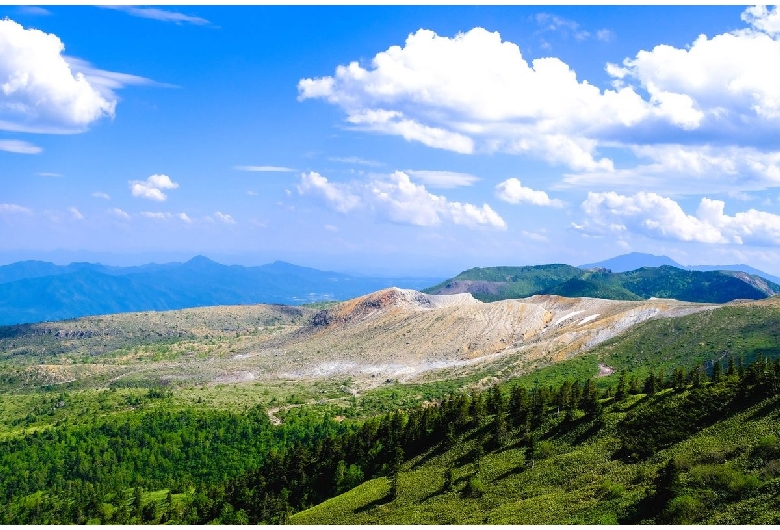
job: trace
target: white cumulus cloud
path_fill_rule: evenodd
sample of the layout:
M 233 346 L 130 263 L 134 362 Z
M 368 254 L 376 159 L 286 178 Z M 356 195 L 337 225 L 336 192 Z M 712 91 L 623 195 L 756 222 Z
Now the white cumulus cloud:
M 724 201 L 702 198 L 695 215 L 686 214 L 677 202 L 670 198 L 653 193 L 641 192 L 628 197 L 614 192 L 598 193 L 591 192 L 581 206 L 587 217 L 585 223 L 574 227 L 590 234 L 605 234 L 638 233 L 653 238 L 710 243 L 722 243 L 773 246 L 780 246 L 780 216 L 774 214 L 753 209 L 730 216 L 724 213 L 725 205 Z
M 110 196 L 107 194 L 103 192 L 94 192 L 90 195 L 92 195 L 92 197 L 98 198 L 106 200 L 110 200 Z
M 0 20 L 0 129 L 29 132 L 75 132 L 85 130 L 89 124 L 103 117 L 113 117 L 117 101 L 115 97 L 109 96 L 92 86 L 83 73 L 73 71 L 63 55 L 64 45 L 56 35 L 33 29 L 27 29 L 10 19 Z
M 564 203 L 558 199 L 550 199 L 546 192 L 522 186 L 521 182 L 516 178 L 510 178 L 500 183 L 495 187 L 496 195 L 501 200 L 514 204 L 523 203 L 527 203 L 539 206 L 563 207 Z
M 767 126 L 779 131 L 776 118 L 780 115 L 780 88 L 772 66 L 780 62 L 780 43 L 775 32 L 765 32 L 779 17 L 775 8 L 772 15 L 754 19 L 755 29 L 745 29 L 712 36 L 700 35 L 691 45 L 681 48 L 661 44 L 648 51 L 642 50 L 633 58 L 625 58 L 622 67 L 609 64 L 606 71 L 615 78 L 627 82 L 636 82 L 649 93 L 650 97 L 670 119 L 686 128 L 701 128 L 717 132 L 719 127 L 729 125 L 728 136 L 738 132 L 746 136 L 755 125 Z M 745 13 L 755 12 L 755 8 L 749 8 Z
M 409 35 L 404 44 L 391 46 L 366 61 L 338 65 L 332 75 L 299 79 L 299 100 L 320 99 L 341 108 L 352 127 L 397 136 L 433 147 L 466 154 L 500 152 L 523 155 L 568 167 L 567 182 L 572 185 L 587 185 L 595 182 L 628 183 L 652 180 L 661 185 L 706 175 L 705 166 L 714 167 L 714 177 L 724 183 L 758 186 L 780 186 L 780 173 L 774 160 L 780 148 L 780 88 L 775 71 L 780 61 L 780 9 L 750 6 L 741 15 L 746 27 L 712 36 L 701 35 L 684 47 L 660 44 L 627 57 L 620 64 L 605 64 L 610 85 L 601 88 L 579 77 L 573 68 L 559 58 L 549 56 L 528 61 L 516 44 L 502 40 L 500 34 L 477 27 L 449 38 L 423 28 Z M 573 33 L 581 30 L 574 22 L 542 13 L 536 20 L 546 28 Z M 673 160 L 652 155 L 663 150 L 678 155 Z M 607 29 L 594 34 L 603 41 L 614 37 Z M 610 153 L 617 152 L 623 167 L 616 167 Z
M 129 221 L 130 219 L 130 215 L 126 212 L 119 208 L 114 208 L 109 210 L 109 212 L 118 218 L 122 220 Z
M 167 195 L 161 190 L 166 189 L 175 189 L 179 187 L 178 183 L 172 181 L 169 176 L 162 174 L 155 174 L 150 176 L 144 181 L 136 180 L 128 181 L 133 196 L 143 198 L 159 201 L 166 201 Z
M 397 171 L 389 175 L 378 176 L 367 182 L 333 183 L 318 173 L 301 174 L 301 183 L 297 188 L 300 195 L 313 195 L 322 199 L 336 211 L 344 213 L 360 209 L 371 212 L 381 218 L 395 223 L 422 226 L 434 226 L 445 222 L 472 227 L 482 226 L 505 229 L 507 223 L 488 205 L 484 203 L 481 207 L 468 203 L 462 203 L 448 200 L 444 197 L 428 192 L 424 185 L 415 184 L 405 172 Z
M 349 122 L 366 129 L 397 135 L 429 145 L 463 153 L 503 151 L 513 153 L 526 153 L 579 169 L 612 168 L 612 161 L 597 155 L 595 136 L 599 128 L 636 123 L 659 112 L 631 89 L 602 91 L 588 82 L 578 80 L 575 72 L 562 60 L 552 57 L 526 61 L 517 45 L 502 40 L 498 33 L 475 28 L 451 38 L 422 29 L 408 36 L 404 46 L 393 46 L 375 56 L 368 69 L 355 62 L 337 68 L 334 76 L 303 79 L 299 82 L 299 99 L 320 98 L 344 108 Z
M 742 20 L 759 30 L 765 32 L 774 37 L 780 35 L 780 10 L 777 5 L 770 8 L 766 6 L 753 6 L 747 8 L 741 15 Z
M 297 185 L 297 189 L 300 195 L 311 194 L 317 196 L 323 199 L 332 207 L 337 211 L 341 213 L 346 213 L 358 207 L 361 203 L 360 197 L 350 192 L 348 186 L 342 184 L 332 183 L 325 177 L 316 172 L 311 172 L 307 174 L 301 174 L 301 183 Z
M 217 210 L 214 214 L 214 215 L 218 220 L 226 224 L 234 224 L 236 223 L 232 216 L 218 211 Z
M 153 212 L 143 211 L 139 213 L 144 217 L 151 219 L 162 220 L 166 220 L 172 218 L 172 214 L 169 212 Z
M 580 186 L 609 185 L 648 190 L 673 190 L 679 193 L 698 192 L 704 183 L 711 192 L 728 192 L 763 189 L 780 186 L 780 151 L 764 151 L 751 147 L 701 145 L 656 144 L 656 145 L 632 145 L 629 150 L 642 162 L 631 168 L 605 172 L 567 173 L 564 178 L 564 183 Z

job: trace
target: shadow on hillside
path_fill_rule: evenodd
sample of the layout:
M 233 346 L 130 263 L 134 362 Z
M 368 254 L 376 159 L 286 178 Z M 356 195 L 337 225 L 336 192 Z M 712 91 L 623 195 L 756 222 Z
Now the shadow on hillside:
M 361 507 L 354 510 L 355 514 L 366 512 L 376 507 L 381 506 L 390 502 L 393 500 L 388 492 L 386 495 L 367 504 Z
M 776 399 L 773 399 L 763 405 L 752 412 L 746 415 L 746 420 L 748 420 L 770 416 L 773 413 L 777 413 L 780 409 L 780 401 Z
M 436 457 L 444 454 L 453 447 L 447 447 L 445 442 L 438 442 L 435 447 L 423 454 L 416 463 L 411 466 L 411 470 L 415 470 L 428 463 L 432 459 Z
M 528 463 L 530 462 L 525 460 L 523 462 L 499 475 L 492 479 L 492 482 L 496 482 L 507 478 L 511 476 L 525 471 L 530 468 L 532 464 Z

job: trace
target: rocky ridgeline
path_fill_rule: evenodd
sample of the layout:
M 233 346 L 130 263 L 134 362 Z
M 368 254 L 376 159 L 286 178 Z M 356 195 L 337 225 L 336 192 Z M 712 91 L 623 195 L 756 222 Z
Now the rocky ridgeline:
M 317 327 L 356 322 L 382 315 L 389 311 L 400 310 L 430 310 L 438 308 L 478 304 L 482 304 L 469 293 L 448 296 L 442 295 L 428 295 L 415 290 L 392 287 L 385 289 L 341 303 L 332 308 L 320 311 L 312 319 L 312 324 Z

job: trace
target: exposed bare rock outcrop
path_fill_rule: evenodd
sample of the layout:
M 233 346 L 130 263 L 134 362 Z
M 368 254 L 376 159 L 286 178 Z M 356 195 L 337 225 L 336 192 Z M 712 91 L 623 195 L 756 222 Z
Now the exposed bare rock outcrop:
M 552 295 L 539 295 L 524 299 L 482 303 L 467 293 L 452 295 L 429 295 L 411 290 L 391 288 L 338 304 L 313 316 L 308 324 L 293 332 L 275 336 L 242 355 L 242 362 L 248 369 L 255 364 L 267 377 L 297 379 L 345 376 L 377 382 L 390 378 L 410 380 L 435 370 L 469 367 L 501 359 L 528 362 L 544 359 L 554 362 L 581 353 L 647 319 L 710 309 L 717 306 L 658 299 L 643 301 L 619 301 L 591 298 L 568 298 Z

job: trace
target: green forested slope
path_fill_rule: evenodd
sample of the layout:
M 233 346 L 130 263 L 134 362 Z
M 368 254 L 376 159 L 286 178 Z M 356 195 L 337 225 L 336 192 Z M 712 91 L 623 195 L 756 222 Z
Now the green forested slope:
M 570 297 L 590 297 L 629 300 L 655 298 L 672 298 L 685 301 L 708 303 L 722 303 L 737 299 L 762 299 L 780 292 L 780 286 L 756 276 L 744 274 L 740 275 L 727 271 L 689 271 L 670 266 L 646 267 L 629 272 L 613 273 L 605 269 L 594 269 L 584 270 L 566 265 L 543 265 L 531 267 L 496 267 L 471 269 L 424 291 L 433 294 L 443 293 L 454 288 L 470 292 L 477 298 L 486 302 L 510 298 L 520 298 L 538 294 L 553 294 Z
M 451 279 L 424 290 L 423 292 L 435 294 L 447 289 L 455 281 L 477 282 L 477 286 L 482 282 L 488 282 L 496 284 L 498 294 L 476 290 L 469 291 L 482 301 L 491 301 L 509 298 L 523 298 L 549 290 L 562 283 L 581 274 L 583 270 L 564 264 L 515 267 L 503 267 L 473 268 L 463 272 Z
M 290 517 L 294 524 L 542 524 L 664 523 L 759 524 L 780 522 L 780 432 L 780 399 L 775 395 L 780 373 L 775 365 L 773 380 L 764 386 L 747 382 L 751 375 L 740 381 L 736 375 L 722 378 L 720 382 L 687 384 L 652 394 L 600 399 L 595 410 L 585 411 L 568 408 L 562 386 L 550 395 L 547 415 L 518 422 L 510 404 L 508 409 L 509 430 L 503 436 L 499 415 L 470 416 L 470 427 L 402 464 L 396 479 L 381 476 L 337 497 Z M 395 479 L 396 495 L 390 493 Z

